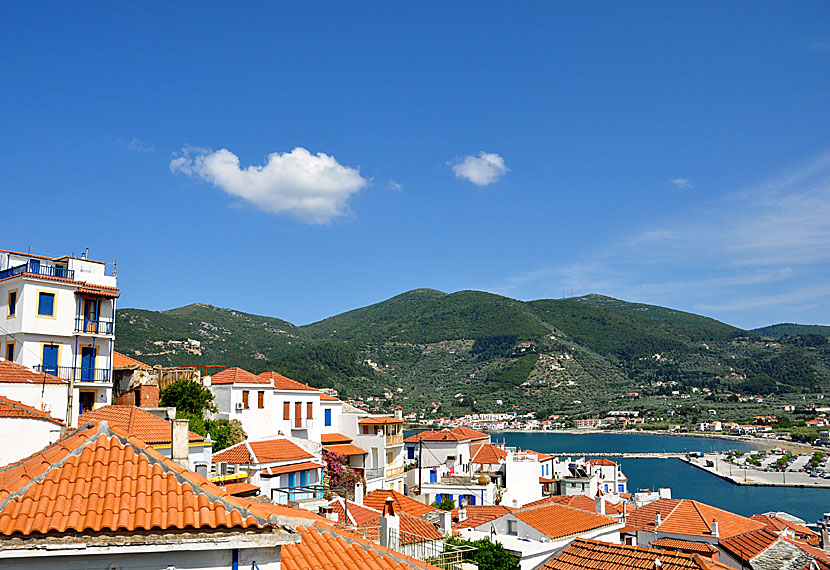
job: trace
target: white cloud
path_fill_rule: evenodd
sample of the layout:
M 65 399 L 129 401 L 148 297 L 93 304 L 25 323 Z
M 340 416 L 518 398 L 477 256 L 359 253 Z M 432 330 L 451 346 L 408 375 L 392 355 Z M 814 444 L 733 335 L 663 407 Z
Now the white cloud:
M 690 180 L 686 178 L 676 178 L 669 180 L 669 183 L 675 186 L 680 189 L 689 189 L 693 187 L 693 186 Z
M 226 149 L 214 150 L 186 147 L 179 156 L 171 161 L 169 167 L 172 172 L 178 172 L 207 181 L 231 195 L 244 199 L 265 212 L 288 215 L 308 223 L 325 224 L 346 212 L 348 199 L 370 182 L 360 175 L 359 169 L 341 165 L 331 156 L 321 153 L 314 155 L 300 146 L 287 153 L 276 152 L 269 155 L 265 165 L 240 168 L 239 157 Z
M 504 160 L 500 155 L 493 153 L 487 153 L 482 151 L 476 156 L 468 155 L 453 164 L 453 170 L 457 178 L 464 178 L 477 185 L 482 186 L 486 186 L 495 182 L 503 175 L 509 171 L 505 164 Z
M 133 136 L 130 140 L 119 137 L 116 141 L 118 147 L 125 149 L 131 152 L 142 153 L 150 153 L 155 151 L 154 146 Z
M 399 191 L 403 189 L 403 185 L 391 179 L 388 182 L 388 187 L 393 190 Z

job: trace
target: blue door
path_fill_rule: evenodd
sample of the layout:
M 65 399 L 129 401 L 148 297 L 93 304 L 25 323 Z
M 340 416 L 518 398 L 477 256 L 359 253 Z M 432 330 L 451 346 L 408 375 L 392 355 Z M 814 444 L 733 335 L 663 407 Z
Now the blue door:
M 83 347 L 81 354 L 81 367 L 80 376 L 82 381 L 93 381 L 95 378 L 95 359 L 96 349 L 93 347 Z
M 44 345 L 42 353 L 42 370 L 50 374 L 57 375 L 58 371 L 58 345 Z
M 295 473 L 291 471 L 288 475 L 288 487 L 294 487 L 295 485 Z
M 40 261 L 36 259 L 30 259 L 29 262 L 29 272 L 33 273 L 34 274 L 39 274 Z
M 429 480 L 430 483 L 436 483 L 437 481 L 437 471 L 433 469 L 433 470 L 430 471 Z
M 300 486 L 306 486 L 308 482 L 308 472 L 306 471 L 301 471 L 300 473 L 299 482 Z
M 328 426 L 327 427 L 332 425 L 332 410 L 330 409 L 325 409 L 324 412 L 324 418 L 325 426 Z

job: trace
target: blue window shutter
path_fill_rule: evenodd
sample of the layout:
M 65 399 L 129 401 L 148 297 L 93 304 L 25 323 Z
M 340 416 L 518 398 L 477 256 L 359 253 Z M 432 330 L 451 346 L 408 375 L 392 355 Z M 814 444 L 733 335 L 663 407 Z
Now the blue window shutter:
M 332 424 L 332 410 L 330 409 L 325 409 L 324 414 L 324 418 L 325 426 L 331 426 Z

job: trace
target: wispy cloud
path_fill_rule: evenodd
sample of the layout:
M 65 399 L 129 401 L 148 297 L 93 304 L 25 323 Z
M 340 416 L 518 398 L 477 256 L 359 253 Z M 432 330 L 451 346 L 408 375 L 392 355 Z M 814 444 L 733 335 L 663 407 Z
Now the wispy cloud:
M 677 178 L 669 180 L 670 184 L 680 189 L 691 189 L 693 186 L 691 182 L 688 178 Z
M 325 224 L 346 212 L 348 199 L 370 182 L 360 175 L 359 169 L 341 165 L 331 156 L 321 153 L 314 155 L 300 146 L 290 152 L 282 153 L 276 152 L 269 155 L 265 165 L 240 168 L 239 157 L 225 148 L 215 151 L 187 146 L 169 165 L 171 172 L 179 172 L 208 182 L 229 194 L 240 198 L 269 213 L 288 215 L 308 223 Z
M 151 144 L 139 139 L 136 137 L 129 138 L 131 139 L 119 138 L 117 140 L 118 146 L 131 152 L 142 153 L 150 153 L 155 151 L 155 147 Z
M 390 179 L 387 184 L 388 188 L 389 188 L 393 190 L 399 191 L 403 189 L 403 185 L 391 179 Z
M 830 153 L 825 153 L 799 166 L 783 176 L 733 192 L 721 198 L 654 223 L 638 232 L 620 236 L 601 250 L 589 253 L 579 262 L 552 265 L 507 278 L 495 288 L 528 298 L 575 287 L 578 293 L 599 292 L 624 298 L 685 308 L 747 319 L 772 318 L 773 310 L 786 311 L 805 310 L 808 305 L 821 304 L 825 321 L 830 319 Z
M 457 178 L 465 179 L 479 186 L 486 186 L 492 184 L 509 171 L 504 160 L 500 155 L 493 153 L 489 153 L 482 151 L 477 156 L 468 155 L 451 163 L 454 172 Z

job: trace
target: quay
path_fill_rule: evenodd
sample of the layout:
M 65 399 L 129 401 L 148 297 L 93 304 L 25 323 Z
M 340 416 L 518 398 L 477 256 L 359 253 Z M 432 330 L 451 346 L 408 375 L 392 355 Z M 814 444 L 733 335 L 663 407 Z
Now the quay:
M 823 488 L 830 489 L 830 480 L 817 477 L 810 477 L 808 473 L 793 471 L 766 471 L 749 466 L 735 465 L 725 460 L 723 456 L 717 453 L 708 453 L 698 457 L 689 457 L 683 454 L 678 458 L 682 461 L 736 485 L 750 486 L 813 488 Z M 707 465 L 707 461 L 713 465 Z
M 547 455 L 558 457 L 611 457 L 635 459 L 659 459 L 682 458 L 686 456 L 686 452 L 595 452 L 571 452 L 567 453 L 561 452 L 556 452 L 552 453 L 547 453 Z

